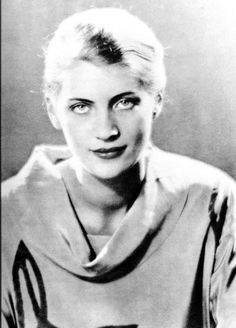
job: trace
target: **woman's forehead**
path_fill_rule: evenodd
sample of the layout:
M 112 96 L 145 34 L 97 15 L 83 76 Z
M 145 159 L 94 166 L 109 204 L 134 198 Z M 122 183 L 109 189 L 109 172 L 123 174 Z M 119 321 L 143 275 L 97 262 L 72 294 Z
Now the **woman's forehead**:
M 137 78 L 132 74 L 129 68 L 117 64 L 109 65 L 99 65 L 89 62 L 81 61 L 64 71 L 61 77 L 62 89 L 68 93 L 85 93 L 89 94 L 94 93 L 101 93 L 111 91 L 120 92 L 124 92 L 128 89 L 133 91 L 138 90 L 139 87 Z

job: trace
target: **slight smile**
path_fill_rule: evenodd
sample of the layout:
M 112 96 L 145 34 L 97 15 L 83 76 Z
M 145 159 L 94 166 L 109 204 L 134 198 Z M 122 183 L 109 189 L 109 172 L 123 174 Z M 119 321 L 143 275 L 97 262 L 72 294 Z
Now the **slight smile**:
M 124 146 L 119 147 L 105 148 L 101 148 L 93 150 L 91 151 L 98 157 L 104 159 L 112 159 L 121 156 L 124 152 L 127 147 L 126 145 Z

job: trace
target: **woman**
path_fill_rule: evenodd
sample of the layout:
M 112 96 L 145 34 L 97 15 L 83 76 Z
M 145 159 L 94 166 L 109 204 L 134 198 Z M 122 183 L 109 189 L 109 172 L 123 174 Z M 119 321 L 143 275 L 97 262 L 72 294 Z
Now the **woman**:
M 151 30 L 137 18 L 120 9 L 103 8 L 89 10 L 72 16 L 62 22 L 45 51 L 44 93 L 48 112 L 52 124 L 64 134 L 68 146 L 41 146 L 36 148 L 27 164 L 16 176 L 6 181 L 3 188 L 3 319 L 6 327 L 58 327 L 62 328 L 123 327 L 234 327 L 236 323 L 235 312 L 236 298 L 234 277 L 235 273 L 235 183 L 223 172 L 191 159 L 159 150 L 151 144 L 152 121 L 161 111 L 166 80 L 163 58 L 163 49 Z

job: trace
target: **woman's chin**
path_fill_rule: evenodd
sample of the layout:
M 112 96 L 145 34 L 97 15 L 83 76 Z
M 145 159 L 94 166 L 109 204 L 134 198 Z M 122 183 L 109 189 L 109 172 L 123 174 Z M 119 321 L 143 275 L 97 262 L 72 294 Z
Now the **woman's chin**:
M 128 164 L 128 163 L 125 165 L 115 165 L 117 164 L 111 165 L 106 165 L 99 167 L 94 168 L 90 170 L 90 173 L 97 178 L 103 180 L 110 180 L 115 179 L 120 177 L 128 171 L 134 164 Z
M 91 172 L 91 174 L 95 177 L 100 180 L 112 180 L 120 177 L 126 170 L 103 170 L 105 171 L 101 171 Z

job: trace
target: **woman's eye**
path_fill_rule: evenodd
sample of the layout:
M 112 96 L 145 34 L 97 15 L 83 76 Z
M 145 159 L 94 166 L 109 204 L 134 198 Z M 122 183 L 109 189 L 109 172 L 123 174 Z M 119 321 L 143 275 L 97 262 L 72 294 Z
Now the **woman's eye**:
M 133 109 L 133 108 L 136 104 L 136 102 L 134 100 L 130 99 L 123 99 L 121 100 L 114 105 L 114 108 L 118 110 L 129 110 Z
M 80 114 L 84 114 L 88 112 L 89 112 L 90 108 L 90 105 L 81 103 L 78 103 L 70 106 L 70 110 L 74 112 L 75 113 Z

